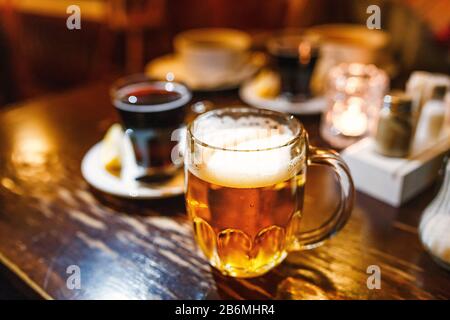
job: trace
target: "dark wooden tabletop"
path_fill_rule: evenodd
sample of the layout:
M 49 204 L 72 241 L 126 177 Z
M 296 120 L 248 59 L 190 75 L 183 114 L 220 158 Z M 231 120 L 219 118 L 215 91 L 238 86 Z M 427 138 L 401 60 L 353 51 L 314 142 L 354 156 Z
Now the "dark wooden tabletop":
M 108 97 L 108 83 L 91 85 L 65 94 L 41 98 L 3 109 L 0 113 L 0 260 L 4 267 L 24 285 L 42 298 L 51 299 L 199 299 L 231 298 L 242 299 L 450 299 L 450 273 L 437 266 L 423 249 L 418 239 L 417 226 L 422 211 L 435 194 L 436 185 L 397 210 L 358 192 L 352 216 L 344 229 L 335 237 L 321 247 L 310 251 L 293 253 L 279 266 L 264 276 L 253 279 L 234 279 L 225 277 L 212 269 L 197 250 L 189 221 L 186 217 L 183 197 L 153 201 L 132 201 L 115 198 L 91 189 L 80 175 L 80 163 L 87 150 L 101 138 L 110 125 L 116 121 L 116 116 Z M 333 176 L 327 170 L 313 169 L 309 171 L 305 201 L 305 226 L 312 224 L 331 206 L 336 196 Z M 235 91 L 198 95 L 194 99 L 210 99 L 220 106 L 240 103 Z M 301 118 L 309 133 L 313 144 L 324 145 L 318 135 L 319 116 Z M 381 271 L 381 289 L 367 289 L 367 267 L 377 264 Z M 81 289 L 69 290 L 66 284 L 68 278 L 67 267 L 77 265 L 81 272 Z

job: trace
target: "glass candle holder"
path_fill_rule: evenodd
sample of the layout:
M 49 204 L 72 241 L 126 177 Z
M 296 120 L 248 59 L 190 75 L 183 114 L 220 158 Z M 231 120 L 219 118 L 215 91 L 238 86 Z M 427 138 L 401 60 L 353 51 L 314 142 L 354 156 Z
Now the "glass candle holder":
M 328 106 L 323 115 L 320 130 L 322 137 L 333 146 L 339 148 L 344 148 L 375 131 L 376 121 L 382 102 L 383 97 L 389 88 L 389 79 L 385 72 L 372 65 L 367 65 L 356 63 L 343 63 L 331 69 L 329 75 L 326 95 Z

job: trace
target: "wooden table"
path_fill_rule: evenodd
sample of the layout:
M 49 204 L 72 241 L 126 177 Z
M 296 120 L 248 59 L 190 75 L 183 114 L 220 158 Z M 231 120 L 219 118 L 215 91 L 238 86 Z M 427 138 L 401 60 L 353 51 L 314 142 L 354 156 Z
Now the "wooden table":
M 358 192 L 352 217 L 341 233 L 321 247 L 308 252 L 293 253 L 278 267 L 263 277 L 247 280 L 227 278 L 212 270 L 195 247 L 190 224 L 186 218 L 183 197 L 154 201 L 128 201 L 105 195 L 90 188 L 80 175 L 80 162 L 86 151 L 99 140 L 116 118 L 108 97 L 108 83 L 88 86 L 62 95 L 46 97 L 3 109 L 0 114 L 0 262 L 27 288 L 45 299 L 181 299 L 235 298 L 240 299 L 304 298 L 317 299 L 450 299 L 450 274 L 436 265 L 422 247 L 418 238 L 417 227 L 421 212 L 433 197 L 436 186 L 420 195 L 400 209 L 393 208 Z M 305 216 L 311 218 L 318 216 L 335 195 L 333 182 L 328 171 L 311 170 L 308 177 Z M 221 93 L 198 95 L 195 99 L 209 99 L 221 105 L 239 102 L 235 91 Z M 375 264 L 381 268 L 381 290 L 367 288 L 367 267 Z M 77 265 L 81 272 L 81 289 L 70 290 L 65 284 L 68 278 L 67 267 Z M 310 134 L 312 144 L 325 145 L 318 136 L 318 117 L 301 118 Z

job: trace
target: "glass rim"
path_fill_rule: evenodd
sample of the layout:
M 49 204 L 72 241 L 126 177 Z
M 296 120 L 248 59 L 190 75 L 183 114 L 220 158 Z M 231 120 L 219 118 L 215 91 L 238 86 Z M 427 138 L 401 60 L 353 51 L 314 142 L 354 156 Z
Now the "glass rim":
M 110 97 L 114 106 L 118 109 L 126 111 L 142 113 L 160 112 L 167 111 L 181 107 L 187 104 L 192 98 L 192 93 L 187 85 L 181 82 L 156 79 L 149 77 L 145 74 L 133 74 L 119 78 L 114 82 L 110 88 Z M 181 96 L 179 99 L 165 103 L 140 105 L 138 106 L 120 101 L 120 99 L 126 91 L 141 87 L 146 85 L 150 85 L 164 90 L 178 92 Z M 167 84 L 172 87 L 168 89 Z
M 188 124 L 187 127 L 188 136 L 193 139 L 195 143 L 207 148 L 223 151 L 238 152 L 258 152 L 275 150 L 290 146 L 292 145 L 305 135 L 305 130 L 303 124 L 291 114 L 287 114 L 275 111 L 244 106 L 233 106 L 211 110 L 200 115 Z M 273 115 L 282 118 L 289 123 L 294 123 L 297 129 L 292 138 L 282 144 L 273 147 L 256 149 L 240 149 L 225 147 L 218 147 L 202 141 L 202 140 L 195 136 L 192 129 L 196 122 L 200 121 L 204 118 L 212 115 L 216 115 L 225 113 L 228 112 L 239 112 L 260 115 Z

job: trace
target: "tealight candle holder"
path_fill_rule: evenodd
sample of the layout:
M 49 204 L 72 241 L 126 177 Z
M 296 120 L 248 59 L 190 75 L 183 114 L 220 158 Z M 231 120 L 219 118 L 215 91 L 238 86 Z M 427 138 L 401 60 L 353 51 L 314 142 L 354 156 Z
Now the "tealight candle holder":
M 328 106 L 323 115 L 320 130 L 322 137 L 333 146 L 337 148 L 344 148 L 373 132 L 375 128 L 378 113 L 381 107 L 384 94 L 388 91 L 389 83 L 389 79 L 385 72 L 372 65 L 368 65 L 356 63 L 343 63 L 331 69 L 329 75 L 326 95 Z

